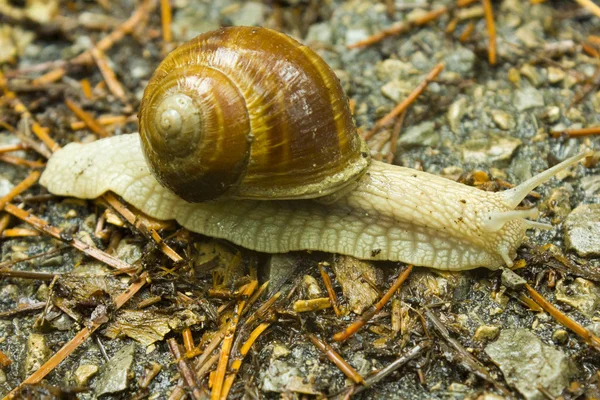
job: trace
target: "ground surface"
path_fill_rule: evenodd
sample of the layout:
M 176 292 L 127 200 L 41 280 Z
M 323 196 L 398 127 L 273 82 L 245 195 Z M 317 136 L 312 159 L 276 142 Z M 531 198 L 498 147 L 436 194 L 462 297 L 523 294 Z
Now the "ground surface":
M 170 227 L 159 232 L 186 261 L 174 263 L 137 229 L 104 215 L 105 203 L 53 197 L 37 185 L 12 201 L 63 230 L 62 242 L 45 236 L 6 237 L 1 240 L 0 349 L 13 363 L 0 370 L 0 395 L 14 389 L 92 320 L 105 325 L 48 374 L 42 385 L 25 388 L 30 398 L 59 398 L 60 393 L 81 398 L 182 398 L 189 389 L 185 366 L 177 362 L 170 348 L 191 338 L 202 351 L 220 329 L 227 326 L 242 298 L 237 292 L 254 279 L 271 284 L 240 319 L 231 355 L 239 359 L 239 349 L 259 323 L 270 324 L 249 351 L 230 390 L 231 398 L 299 398 L 303 396 L 344 396 L 351 381 L 311 342 L 310 335 L 328 343 L 365 378 L 411 352 L 416 356 L 370 388 L 356 394 L 357 398 L 423 399 L 464 398 L 599 398 L 600 353 L 501 278 L 499 272 L 483 270 L 447 274 L 416 267 L 402 288 L 365 328 L 340 345 L 331 338 L 386 292 L 405 265 L 381 262 L 370 264 L 320 253 L 267 256 Z M 71 124 L 80 121 L 64 103 L 67 98 L 96 118 L 113 114 L 123 119 L 104 128 L 110 135 L 137 131 L 135 117 L 146 82 L 168 49 L 203 32 L 224 25 L 260 25 L 284 31 L 315 49 L 337 73 L 353 107 L 357 125 L 363 134 L 422 82 L 439 62 L 446 67 L 409 109 L 401 122 L 383 129 L 368 141 L 374 157 L 492 190 L 504 190 L 508 182 L 516 184 L 582 150 L 598 148 L 597 136 L 571 137 L 561 131 L 600 125 L 600 19 L 572 2 L 493 1 L 498 62 L 490 66 L 488 32 L 480 2 L 457 8 L 453 1 L 270 1 L 260 2 L 176 0 L 172 2 L 172 42 L 163 41 L 160 6 L 151 2 L 0 2 L 0 58 L 9 88 L 34 116 L 27 118 L 8 94 L 0 99 L 0 147 L 38 138 L 30 133 L 33 121 L 43 125 L 58 144 L 96 140 L 98 133 Z M 551 231 L 532 230 L 519 253 L 516 273 L 573 320 L 600 336 L 600 229 L 599 225 L 600 181 L 596 157 L 549 182 L 524 201 L 524 207 L 536 206 L 543 212 L 540 220 L 554 225 Z M 118 311 L 111 302 L 136 279 L 113 270 L 68 245 L 72 237 L 100 248 L 137 268 L 135 277 L 148 270 L 149 282 Z M 104 52 L 124 92 L 102 82 L 115 80 L 100 73 L 101 55 L 83 62 L 72 59 L 121 28 L 126 18 L 136 18 L 132 31 Z M 413 20 L 444 5 L 448 10 L 428 25 L 408 27 L 405 32 L 358 50 L 346 47 L 400 21 Z M 323 262 L 342 307 L 341 317 L 331 310 L 295 312 L 296 300 L 328 297 L 317 263 Z M 187 365 L 197 376 L 195 397 L 208 396 L 208 373 L 216 367 L 220 353 L 199 355 L 189 346 Z M 0 195 L 4 195 L 31 172 L 30 166 L 17 165 L 0 161 Z M 282 295 L 266 313 L 256 313 L 257 308 L 279 291 Z M 57 68 L 65 70 L 56 80 L 31 80 Z M 6 153 L 33 161 L 45 161 L 37 152 Z M 5 270 L 47 273 L 39 276 L 8 274 Z M 7 228 L 29 228 L 13 216 Z M 91 97 L 85 95 L 85 79 L 92 85 Z M 108 221 L 98 234 L 98 219 Z M 42 257 L 18 262 L 41 253 Z

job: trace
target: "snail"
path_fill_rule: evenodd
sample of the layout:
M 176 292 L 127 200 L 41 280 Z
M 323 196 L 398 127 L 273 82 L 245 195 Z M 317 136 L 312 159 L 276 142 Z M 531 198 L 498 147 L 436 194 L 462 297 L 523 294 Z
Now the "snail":
M 504 265 L 511 266 L 527 229 L 549 227 L 526 218 L 537 218 L 537 209 L 515 210 L 524 197 L 533 189 L 589 154 L 583 153 L 566 160 L 511 189 L 496 193 L 482 191 L 436 175 L 371 160 L 366 144 L 355 129 L 345 95 L 333 71 L 316 53 L 288 36 L 265 28 L 233 27 L 205 33 L 176 49 L 161 63 L 147 85 L 140 108 L 140 133 L 110 137 L 87 144 L 70 143 L 52 156 L 40 181 L 54 195 L 95 198 L 110 190 L 146 214 L 161 220 L 176 219 L 184 228 L 212 237 L 226 239 L 243 247 L 267 253 L 281 253 L 298 250 L 318 250 L 372 260 L 389 260 L 446 270 L 463 270 L 481 267 L 496 269 Z

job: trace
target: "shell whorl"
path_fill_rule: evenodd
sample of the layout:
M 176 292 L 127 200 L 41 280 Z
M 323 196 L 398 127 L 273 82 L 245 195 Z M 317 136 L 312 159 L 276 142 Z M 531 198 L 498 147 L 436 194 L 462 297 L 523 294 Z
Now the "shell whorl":
M 140 129 L 144 151 L 152 171 L 161 183 L 186 200 L 196 202 L 220 197 L 266 199 L 289 199 L 322 197 L 345 186 L 363 173 L 370 162 L 366 145 L 356 132 L 345 96 L 335 74 L 316 53 L 285 35 L 265 28 L 231 27 L 203 34 L 173 51 L 159 66 L 148 84 L 141 104 Z

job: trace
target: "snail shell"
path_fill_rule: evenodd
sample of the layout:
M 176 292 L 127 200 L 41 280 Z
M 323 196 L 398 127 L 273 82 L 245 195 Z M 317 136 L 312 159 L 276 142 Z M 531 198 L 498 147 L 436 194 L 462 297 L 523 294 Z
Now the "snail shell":
M 331 194 L 361 176 L 369 164 L 369 153 L 365 143 L 356 132 L 345 96 L 337 78 L 329 66 L 312 50 L 289 37 L 269 29 L 249 27 L 230 27 L 204 34 L 181 46 L 167 56 L 154 73 L 144 93 L 140 114 L 140 131 L 144 153 L 151 170 L 162 184 L 187 201 L 196 202 L 219 198 L 284 199 L 314 198 Z

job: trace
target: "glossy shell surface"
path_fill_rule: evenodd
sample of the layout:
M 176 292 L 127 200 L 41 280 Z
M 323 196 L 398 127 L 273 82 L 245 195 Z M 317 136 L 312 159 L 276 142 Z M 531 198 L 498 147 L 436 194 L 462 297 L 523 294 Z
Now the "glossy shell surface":
M 249 27 L 232 27 L 206 33 L 177 48 L 160 64 L 146 88 L 140 111 L 140 130 L 145 157 L 158 180 L 185 200 L 195 202 L 218 198 L 289 199 L 322 197 L 336 191 L 359 177 L 370 163 L 367 146 L 356 132 L 346 98 L 334 72 L 314 51 L 285 35 L 269 29 Z

